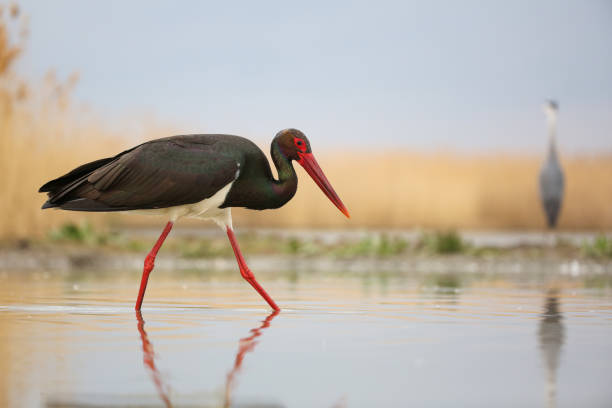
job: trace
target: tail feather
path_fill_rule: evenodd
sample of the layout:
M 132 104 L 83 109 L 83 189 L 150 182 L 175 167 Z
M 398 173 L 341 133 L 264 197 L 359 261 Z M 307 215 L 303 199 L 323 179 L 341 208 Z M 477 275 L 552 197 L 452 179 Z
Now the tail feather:
M 110 158 L 106 158 L 97 160 L 80 166 L 60 177 L 46 183 L 39 188 L 39 192 L 46 192 L 53 193 L 62 189 L 68 184 L 90 173 L 115 159 L 114 157 Z
M 58 207 L 58 205 L 53 203 L 52 204 L 50 200 L 48 200 L 42 205 L 41 209 L 53 208 Z
M 92 172 L 114 160 L 115 157 L 111 158 L 106 158 L 94 161 L 80 166 L 60 177 L 46 183 L 40 187 L 39 192 L 46 192 L 49 198 L 43 205 L 42 209 L 58 207 L 63 208 L 63 204 L 70 200 L 69 197 L 69 193 L 82 184 Z
M 124 211 L 132 208 L 126 207 L 110 207 L 106 204 L 91 199 L 83 198 L 78 198 L 65 201 L 58 205 L 54 204 L 51 204 L 51 207 L 58 207 L 64 210 L 78 211 L 97 212 Z

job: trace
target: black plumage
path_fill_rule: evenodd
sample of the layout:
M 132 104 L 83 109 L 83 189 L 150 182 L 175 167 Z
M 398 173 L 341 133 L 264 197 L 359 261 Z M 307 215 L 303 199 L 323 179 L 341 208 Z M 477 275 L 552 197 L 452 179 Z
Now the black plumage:
M 272 156 L 279 172 L 279 180 L 274 179 L 266 157 L 254 143 L 240 136 L 212 134 L 170 136 L 144 143 L 110 158 L 101 159 L 81 166 L 62 176 L 43 185 L 39 191 L 48 193 L 48 199 L 42 208 L 58 207 L 66 210 L 85 211 L 120 211 L 162 208 L 195 203 L 210 197 L 229 183 L 235 182 L 221 207 L 243 207 L 256 209 L 277 208 L 287 202 L 294 194 L 297 187 L 297 178 L 289 160 L 284 153 L 279 140 L 275 139 L 272 144 Z

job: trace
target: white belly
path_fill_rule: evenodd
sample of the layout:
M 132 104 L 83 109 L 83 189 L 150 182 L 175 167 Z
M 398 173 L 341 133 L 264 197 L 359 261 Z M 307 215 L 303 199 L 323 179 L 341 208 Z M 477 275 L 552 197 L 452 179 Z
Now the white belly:
M 199 202 L 188 204 L 163 208 L 139 210 L 134 210 L 126 211 L 126 213 L 131 213 L 149 215 L 161 215 L 169 217 L 170 221 L 174 222 L 180 218 L 187 217 L 211 220 L 217 223 L 223 229 L 229 226 L 232 229 L 231 208 L 219 208 L 223 203 L 232 186 L 233 182 L 231 182 L 218 191 L 212 196 Z

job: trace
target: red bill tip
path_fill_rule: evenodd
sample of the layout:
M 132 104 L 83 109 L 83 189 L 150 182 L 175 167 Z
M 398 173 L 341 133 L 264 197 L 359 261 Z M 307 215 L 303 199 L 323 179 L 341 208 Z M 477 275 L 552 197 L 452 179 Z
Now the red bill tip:
M 301 165 L 330 200 L 347 218 L 350 218 L 350 214 L 338 196 L 318 164 L 312 153 L 304 153 L 298 152 L 300 159 L 296 161 Z

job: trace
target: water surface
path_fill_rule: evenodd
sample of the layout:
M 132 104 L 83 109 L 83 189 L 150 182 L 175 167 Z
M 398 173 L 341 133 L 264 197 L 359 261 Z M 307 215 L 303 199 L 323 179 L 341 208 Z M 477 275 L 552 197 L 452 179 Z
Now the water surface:
M 114 274 L 101 273 L 4 273 L 0 278 L 0 405 L 14 407 L 99 407 L 103 406 L 276 407 L 519 406 L 612 407 L 612 291 L 609 278 L 602 276 L 574 278 L 564 276 L 542 277 L 404 273 L 390 274 L 259 274 L 259 280 L 284 310 L 272 315 L 258 295 L 233 272 L 218 274 L 153 272 L 141 316 L 132 310 L 138 285 L 138 273 Z

